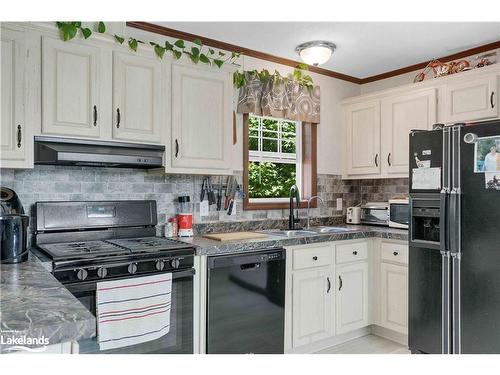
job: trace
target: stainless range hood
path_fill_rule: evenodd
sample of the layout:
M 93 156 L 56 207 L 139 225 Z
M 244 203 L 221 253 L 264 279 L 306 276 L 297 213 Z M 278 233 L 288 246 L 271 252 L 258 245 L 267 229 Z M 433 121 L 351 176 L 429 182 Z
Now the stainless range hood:
M 145 169 L 163 167 L 164 146 L 117 142 L 51 137 L 35 137 L 35 164 L 107 167 L 141 168 Z

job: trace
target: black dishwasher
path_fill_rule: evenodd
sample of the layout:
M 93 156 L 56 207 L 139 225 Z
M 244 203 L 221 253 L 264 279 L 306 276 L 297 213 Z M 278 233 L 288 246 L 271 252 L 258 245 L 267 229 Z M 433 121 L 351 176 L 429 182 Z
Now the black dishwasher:
M 285 292 L 285 251 L 282 247 L 269 250 L 231 255 L 208 257 L 207 320 L 206 352 L 210 354 L 243 354 L 247 353 L 264 354 L 279 354 L 284 352 L 284 314 Z

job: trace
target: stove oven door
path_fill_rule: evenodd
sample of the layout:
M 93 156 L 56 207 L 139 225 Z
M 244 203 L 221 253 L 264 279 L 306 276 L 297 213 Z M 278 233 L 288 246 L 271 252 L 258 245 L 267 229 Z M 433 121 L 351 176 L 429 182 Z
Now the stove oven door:
M 97 339 L 95 338 L 83 340 L 79 342 L 79 349 L 81 354 L 91 353 L 94 354 L 172 354 L 193 353 L 193 283 L 194 269 L 174 271 L 173 273 L 171 311 L 171 327 L 169 333 L 155 340 L 139 344 L 112 350 L 100 351 Z M 65 285 L 72 294 L 91 312 L 96 316 L 96 282 L 81 282 L 79 283 L 69 284 Z

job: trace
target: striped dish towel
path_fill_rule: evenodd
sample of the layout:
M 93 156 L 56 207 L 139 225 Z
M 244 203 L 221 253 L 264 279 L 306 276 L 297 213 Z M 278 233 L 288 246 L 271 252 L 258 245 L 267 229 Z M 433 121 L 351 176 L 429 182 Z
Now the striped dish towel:
M 113 349 L 138 344 L 156 339 L 168 333 L 170 329 L 170 322 L 172 279 L 172 273 L 157 274 L 157 275 L 120 280 L 98 282 L 96 295 L 97 303 L 97 322 L 98 340 L 101 350 Z

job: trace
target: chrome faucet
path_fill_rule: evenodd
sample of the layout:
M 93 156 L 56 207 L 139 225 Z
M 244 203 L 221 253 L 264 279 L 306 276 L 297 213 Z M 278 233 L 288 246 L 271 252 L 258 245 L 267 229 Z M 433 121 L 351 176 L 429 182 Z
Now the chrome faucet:
M 307 227 L 305 228 L 309 229 L 310 227 L 310 216 L 309 214 L 310 204 L 313 199 L 317 199 L 319 201 L 324 205 L 324 200 L 319 196 L 313 196 L 309 198 L 307 202 Z
M 294 216 L 293 200 L 295 199 L 296 201 L 296 208 L 298 209 L 300 205 L 300 195 L 299 188 L 295 185 L 290 188 L 290 192 L 289 197 L 290 198 L 289 205 L 289 224 L 287 229 L 292 230 L 299 229 L 295 227 L 295 224 L 299 222 L 298 215 L 298 210 L 297 213 L 297 217 Z

